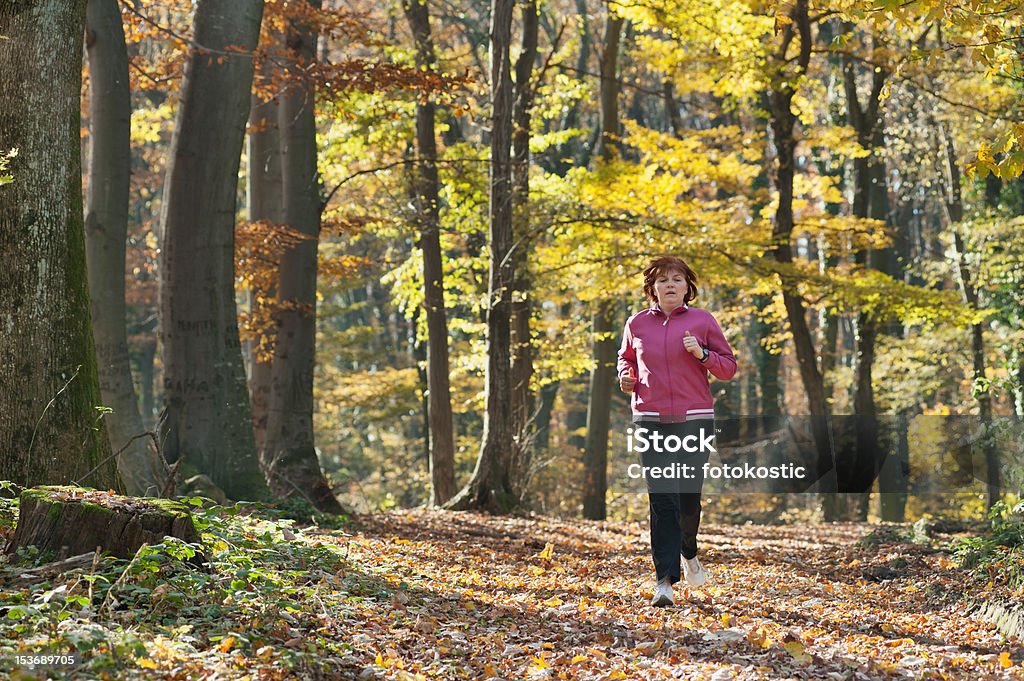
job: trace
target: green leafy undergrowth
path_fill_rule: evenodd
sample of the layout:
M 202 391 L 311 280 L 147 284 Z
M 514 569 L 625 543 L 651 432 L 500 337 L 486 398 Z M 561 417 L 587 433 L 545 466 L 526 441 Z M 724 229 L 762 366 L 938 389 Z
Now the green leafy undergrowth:
M 0 678 L 34 678 L 116 679 L 139 678 L 192 679 L 219 673 L 233 678 L 246 675 L 262 679 L 306 677 L 346 679 L 353 663 L 346 642 L 336 634 L 338 621 L 346 617 L 347 605 L 379 590 L 373 577 L 348 560 L 344 530 L 301 529 L 292 520 L 281 518 L 282 510 L 252 504 L 203 508 L 203 499 L 189 498 L 203 544 L 189 544 L 173 538 L 140 549 L 131 560 L 104 557 L 89 565 L 55 575 L 18 576 L 31 566 L 25 561 L 0 565 Z M 16 500 L 0 500 L 0 518 L 10 520 Z M 55 665 L 32 664 L 34 656 L 57 656 Z
M 1024 587 L 1024 501 L 1011 508 L 999 501 L 990 510 L 988 516 L 990 524 L 989 531 L 959 540 L 953 547 L 962 567 L 971 572 L 978 580 L 992 582 L 1013 588 Z

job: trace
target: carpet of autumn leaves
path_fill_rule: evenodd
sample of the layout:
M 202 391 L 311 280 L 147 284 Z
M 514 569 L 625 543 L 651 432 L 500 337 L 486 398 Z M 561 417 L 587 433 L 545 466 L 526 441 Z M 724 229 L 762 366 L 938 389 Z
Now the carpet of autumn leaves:
M 713 679 L 1024 678 L 1019 642 L 1008 642 L 990 626 L 969 616 L 963 589 L 995 589 L 985 584 L 970 587 L 945 551 L 903 542 L 857 544 L 872 528 L 866 525 L 768 526 L 707 526 L 702 530 L 704 557 L 712 577 L 702 589 L 678 590 L 676 607 L 658 610 L 647 605 L 653 579 L 644 525 L 512 518 L 418 511 L 373 516 L 362 533 L 347 539 L 351 554 L 361 563 L 382 566 L 380 577 L 392 588 L 390 600 L 367 607 L 361 623 L 337 623 L 368 662 L 361 677 L 412 678 Z
M 645 524 L 477 515 L 420 509 L 369 515 L 339 529 L 305 526 L 260 515 L 206 510 L 203 535 L 212 566 L 205 574 L 183 559 L 152 560 L 145 569 L 115 564 L 106 587 L 82 574 L 67 574 L 18 594 L 4 588 L 5 604 L 48 602 L 80 598 L 64 618 L 28 626 L 28 615 L 19 616 L 20 630 L 0 625 L 0 666 L 25 678 L 61 678 L 61 673 L 11 668 L 14 653 L 78 648 L 84 667 L 62 678 L 262 679 L 715 679 L 873 679 L 877 678 L 1024 679 L 1024 650 L 974 615 L 967 598 L 1021 598 L 1005 587 L 960 569 L 947 548 L 949 535 L 916 544 L 871 525 L 703 526 L 701 550 L 711 578 L 702 589 L 676 588 L 677 605 L 659 610 L 647 605 L 653 580 Z M 103 643 L 84 649 L 79 643 L 87 633 Z

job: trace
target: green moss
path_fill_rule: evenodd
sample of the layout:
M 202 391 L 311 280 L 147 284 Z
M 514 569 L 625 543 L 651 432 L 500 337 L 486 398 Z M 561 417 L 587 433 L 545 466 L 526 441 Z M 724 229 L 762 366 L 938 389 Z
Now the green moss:
M 78 502 L 83 506 L 97 513 L 112 514 L 115 510 L 110 508 L 97 504 L 85 501 Z
M 189 506 L 183 503 L 169 499 L 147 497 L 139 499 L 159 508 L 163 511 L 179 517 L 187 517 L 191 515 L 191 511 Z
M 44 485 L 25 489 L 21 494 L 22 501 L 30 499 L 42 502 L 47 502 L 51 500 L 53 495 L 59 493 L 63 492 L 71 494 L 80 494 L 98 491 L 91 488 L 73 486 L 55 485 Z
M 110 505 L 97 503 L 93 500 L 82 498 L 82 495 L 98 492 L 90 488 L 70 486 L 40 486 L 24 490 L 21 494 L 21 503 L 31 500 L 41 503 L 53 504 L 55 494 L 65 493 L 71 495 L 70 503 L 79 503 L 96 512 L 110 513 L 116 512 L 118 503 L 130 503 L 136 507 L 142 503 L 152 508 L 154 512 L 171 515 L 177 518 L 186 518 L 191 516 L 190 507 L 180 502 L 168 499 L 145 497 L 131 497 L 119 495 L 104 495 L 114 504 Z M 55 518 L 55 514 L 59 513 L 59 506 L 54 505 L 49 512 L 51 519 Z

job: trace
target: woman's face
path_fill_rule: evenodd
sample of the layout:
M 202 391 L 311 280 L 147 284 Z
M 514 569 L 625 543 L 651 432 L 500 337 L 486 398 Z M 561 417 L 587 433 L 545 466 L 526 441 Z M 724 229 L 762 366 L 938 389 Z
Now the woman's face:
M 687 285 L 685 277 L 681 271 L 672 269 L 659 273 L 654 282 L 654 292 L 660 306 L 667 313 L 682 305 L 687 291 Z

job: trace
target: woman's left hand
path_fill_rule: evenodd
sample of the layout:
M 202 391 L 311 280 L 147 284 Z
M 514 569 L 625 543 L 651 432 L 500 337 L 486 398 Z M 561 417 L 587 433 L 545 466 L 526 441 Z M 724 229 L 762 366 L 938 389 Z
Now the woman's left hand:
M 704 355 L 704 351 L 695 337 L 691 335 L 689 331 L 687 330 L 684 335 L 684 349 L 692 354 L 696 358 L 699 360 L 703 359 Z

